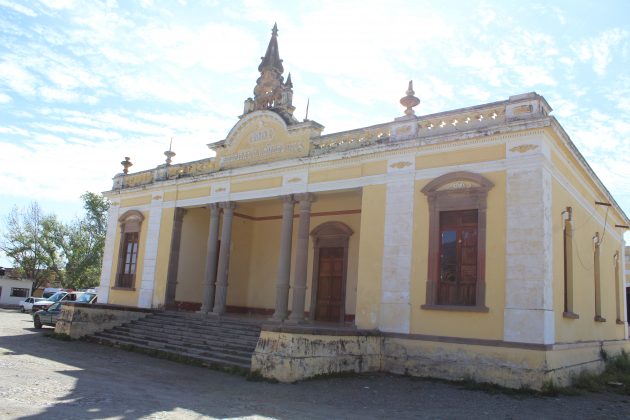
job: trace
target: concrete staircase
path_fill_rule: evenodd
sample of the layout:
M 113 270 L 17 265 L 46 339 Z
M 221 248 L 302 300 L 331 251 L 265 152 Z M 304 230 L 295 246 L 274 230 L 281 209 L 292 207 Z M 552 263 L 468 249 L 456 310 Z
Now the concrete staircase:
M 243 318 L 224 316 L 220 317 L 206 316 L 194 313 L 172 312 L 159 312 L 141 319 L 95 334 L 88 338 L 92 341 L 124 348 L 137 349 L 146 353 L 155 353 L 174 360 L 193 360 L 207 366 L 228 369 L 250 370 L 251 358 L 260 334 L 260 321 Z

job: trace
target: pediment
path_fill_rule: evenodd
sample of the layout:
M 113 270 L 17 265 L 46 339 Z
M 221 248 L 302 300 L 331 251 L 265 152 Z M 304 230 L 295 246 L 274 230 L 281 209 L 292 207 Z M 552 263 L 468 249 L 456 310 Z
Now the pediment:
M 247 166 L 292 158 L 308 156 L 310 144 L 310 132 L 306 130 L 291 130 L 279 115 L 271 111 L 262 110 L 253 112 L 246 115 L 234 126 L 221 146 L 214 148 L 217 154 L 216 158 L 220 169 L 226 169 Z

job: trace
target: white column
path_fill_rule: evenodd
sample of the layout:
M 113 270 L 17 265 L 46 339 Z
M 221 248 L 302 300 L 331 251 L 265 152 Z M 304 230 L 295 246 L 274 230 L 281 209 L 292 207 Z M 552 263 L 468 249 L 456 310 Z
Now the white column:
M 98 303 L 107 303 L 109 293 L 112 271 L 116 264 L 114 258 L 114 248 L 116 233 L 119 228 L 118 222 L 119 212 L 119 205 L 111 204 L 108 211 L 107 228 L 103 257 L 102 267 L 100 279 L 100 285 L 98 288 Z
M 504 340 L 512 342 L 551 344 L 555 342 L 555 330 L 553 305 L 552 270 L 553 257 L 552 240 L 552 176 L 547 168 L 546 149 L 544 142 L 540 141 L 535 143 L 530 140 L 525 148 L 519 148 L 512 144 L 508 143 L 507 166 L 507 193 L 506 266 L 504 324 Z M 524 152 L 518 150 L 529 150 Z
M 161 195 L 156 195 L 153 198 L 150 208 L 148 222 L 142 229 L 147 229 L 143 262 L 143 268 L 138 301 L 138 306 L 144 308 L 151 308 L 153 305 L 153 296 L 155 280 L 155 272 L 161 224 L 162 208 L 162 204 L 163 200 Z
M 388 163 L 388 176 L 385 209 L 384 244 L 382 268 L 381 307 L 379 322 L 379 330 L 388 332 L 409 333 L 411 312 L 410 301 L 412 239 L 413 227 L 413 215 L 415 160 L 413 156 L 390 159 Z

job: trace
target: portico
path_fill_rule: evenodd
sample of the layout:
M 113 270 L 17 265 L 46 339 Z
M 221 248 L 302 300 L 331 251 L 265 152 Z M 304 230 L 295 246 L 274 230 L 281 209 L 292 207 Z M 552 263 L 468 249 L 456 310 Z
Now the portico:
M 345 322 L 354 320 L 356 300 L 356 279 L 361 217 L 361 189 L 339 192 L 299 193 L 258 200 L 217 202 L 201 207 L 191 207 L 175 213 L 184 214 L 180 228 L 174 223 L 174 238 L 179 232 L 179 246 L 171 248 L 170 260 L 178 263 L 174 300 L 165 303 L 170 309 L 197 310 L 210 315 L 222 315 L 232 312 L 264 316 L 271 321 L 300 323 L 311 320 Z M 330 299 L 338 301 L 335 313 L 317 316 L 318 299 L 312 293 L 313 285 L 318 283 L 320 258 L 326 264 L 327 253 L 320 257 L 319 247 L 316 247 L 317 231 L 331 224 L 345 226 L 348 245 L 341 257 L 342 267 L 334 281 L 333 291 L 320 290 L 319 304 Z M 351 290 L 346 293 L 348 281 L 352 284 Z

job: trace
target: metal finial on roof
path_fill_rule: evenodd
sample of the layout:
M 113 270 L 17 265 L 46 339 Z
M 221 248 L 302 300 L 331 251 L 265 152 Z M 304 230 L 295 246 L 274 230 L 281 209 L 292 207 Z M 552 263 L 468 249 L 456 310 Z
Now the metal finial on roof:
M 176 154 L 176 153 L 172 151 L 172 147 L 173 137 L 171 137 L 171 138 L 168 151 L 165 151 L 164 154 L 167 158 L 166 160 L 166 164 L 167 166 L 171 164 L 172 160 L 172 156 L 173 158 Z
M 408 88 L 406 92 L 406 96 L 400 99 L 401 104 L 406 107 L 405 115 L 410 116 L 415 115 L 415 111 L 412 108 L 416 106 L 420 103 L 420 99 L 416 97 L 413 88 L 413 80 L 409 80 Z

